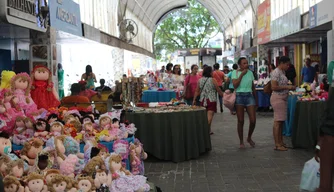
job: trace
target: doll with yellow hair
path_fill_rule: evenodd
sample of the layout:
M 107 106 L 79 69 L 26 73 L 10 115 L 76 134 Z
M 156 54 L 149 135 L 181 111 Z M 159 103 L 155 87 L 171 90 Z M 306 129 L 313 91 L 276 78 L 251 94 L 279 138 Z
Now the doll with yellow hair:
M 11 71 L 3 70 L 1 74 L 1 79 L 0 90 L 5 89 L 10 89 L 11 87 L 11 78 L 16 75 L 15 72 Z

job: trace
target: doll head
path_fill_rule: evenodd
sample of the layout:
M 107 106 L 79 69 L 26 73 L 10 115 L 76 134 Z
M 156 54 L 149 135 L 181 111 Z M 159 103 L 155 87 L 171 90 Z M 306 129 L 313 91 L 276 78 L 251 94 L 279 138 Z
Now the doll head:
M 0 135 L 0 154 L 1 156 L 6 155 L 7 155 L 11 152 L 12 148 L 12 144 L 9 138 L 10 138 L 8 134 L 9 133 L 1 132 Z
M 92 133 L 94 130 L 93 124 L 90 122 L 88 122 L 84 124 L 83 127 L 85 132 Z
M 20 154 L 23 155 L 27 156 L 30 159 L 36 159 L 38 154 L 42 151 L 44 142 L 40 139 L 36 138 L 34 138 L 26 142 L 25 142 Z
M 60 122 L 56 121 L 55 121 L 51 123 L 50 126 L 50 132 L 57 132 L 61 134 L 63 134 L 64 125 Z
M 122 171 L 126 173 L 127 175 L 131 174 L 127 171 L 126 171 L 122 165 L 122 156 L 118 154 L 114 153 L 116 154 L 111 154 L 110 158 L 109 159 L 109 163 L 110 173 L 112 173 L 112 174 L 118 171 Z
M 49 115 L 47 119 L 48 123 L 50 124 L 55 121 L 59 121 L 59 118 L 57 114 L 53 113 Z
M 3 180 L 4 187 L 4 191 L 7 192 L 18 192 L 20 188 L 23 188 L 18 179 L 12 176 L 6 176 Z
M 94 182 L 92 178 L 87 176 L 80 176 L 77 178 L 78 186 L 79 191 L 84 192 L 91 192 L 95 190 Z
M 102 127 L 104 127 L 108 125 L 111 125 L 112 121 L 111 117 L 107 115 L 102 115 L 99 120 L 99 125 Z
M 16 128 L 21 127 L 25 127 L 25 122 L 24 124 L 25 117 L 21 116 L 17 116 L 15 120 L 15 126 Z
M 17 89 L 19 89 L 25 91 L 25 95 L 28 96 L 30 94 L 31 84 L 31 79 L 27 73 L 20 73 L 12 77 L 11 82 L 11 87 L 13 92 Z
M 72 121 L 76 120 L 74 116 L 72 115 L 66 115 L 63 119 L 65 124 L 68 124 Z
M 88 122 L 93 123 L 95 123 L 93 117 L 89 115 L 87 115 L 81 118 L 81 123 L 84 124 Z
M 21 178 L 23 176 L 24 172 L 24 161 L 20 159 L 16 159 L 18 160 L 11 161 L 8 165 L 6 171 L 8 174 L 17 178 Z
M 102 144 L 98 144 L 97 148 L 101 150 L 100 151 L 98 155 L 102 157 L 104 159 L 106 159 L 109 154 L 108 148 L 104 145 Z
M 1 74 L 1 83 L 0 88 L 5 89 L 10 89 L 11 85 L 11 78 L 16 75 L 15 72 L 11 71 L 3 70 Z
M 85 166 L 82 172 L 87 175 L 91 176 L 95 173 L 97 169 L 104 170 L 106 169 L 104 160 L 99 156 L 96 156 L 94 157 L 90 160 L 89 161 Z
M 34 129 L 34 122 L 32 118 L 28 117 L 27 116 L 24 120 L 25 126 L 27 129 Z
M 35 130 L 38 131 L 48 131 L 49 133 L 50 129 L 50 126 L 46 120 L 41 118 L 37 120 L 35 126 Z
M 80 122 L 81 121 L 81 117 L 76 113 L 71 113 L 71 114 L 76 120 Z
M 0 159 L 0 171 L 3 177 L 7 175 L 6 171 L 9 163 L 10 163 L 11 160 L 8 156 L 4 155 L 5 156 L 1 156 Z
M 32 83 L 33 82 L 37 80 L 40 81 L 47 81 L 48 83 L 48 85 L 52 83 L 52 76 L 50 71 L 47 67 L 43 66 L 35 66 L 31 74 Z
M 74 126 L 77 132 L 80 132 L 82 128 L 82 124 L 80 122 L 80 120 L 79 122 L 76 118 L 75 120 L 70 121 L 70 124 Z
M 59 170 L 55 169 L 51 169 L 47 170 L 47 171 L 44 178 L 45 178 L 46 184 L 48 185 L 55 176 L 55 175 L 59 175 L 61 174 Z
M 25 176 L 25 182 L 27 183 L 26 186 L 31 192 L 41 192 L 43 190 L 44 186 L 43 176 L 39 174 L 32 172 L 34 173 L 30 173 L 26 178 Z
M 107 175 L 106 170 L 97 169 L 93 174 L 92 177 L 94 180 L 95 187 L 98 188 L 103 184 L 107 184 L 108 182 L 108 173 Z
M 113 128 L 119 128 L 120 127 L 119 120 L 117 118 L 113 118 L 112 120 L 112 124 Z
M 55 148 L 57 155 L 58 156 L 64 160 L 65 160 L 65 154 L 66 150 L 64 144 L 64 143 L 66 136 L 57 136 L 56 138 L 55 136 L 54 142 Z

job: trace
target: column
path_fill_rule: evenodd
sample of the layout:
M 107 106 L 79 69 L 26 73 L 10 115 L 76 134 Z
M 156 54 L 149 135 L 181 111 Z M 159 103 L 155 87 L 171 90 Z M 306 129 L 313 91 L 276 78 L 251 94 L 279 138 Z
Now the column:
M 303 65 L 303 49 L 301 44 L 297 44 L 299 45 L 294 45 L 294 62 L 296 73 L 296 85 L 298 86 L 300 85 L 302 80 L 301 79 L 301 72 Z
M 112 51 L 112 57 L 113 61 L 112 62 L 114 66 L 114 79 L 117 80 L 121 80 L 124 73 L 125 68 L 124 63 L 125 63 L 124 58 L 124 51 L 123 49 L 115 48 Z

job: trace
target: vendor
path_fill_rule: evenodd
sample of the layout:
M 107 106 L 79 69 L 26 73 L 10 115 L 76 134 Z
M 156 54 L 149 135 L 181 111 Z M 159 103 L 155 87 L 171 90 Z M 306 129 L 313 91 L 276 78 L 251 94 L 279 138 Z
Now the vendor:
M 107 86 L 105 86 L 105 79 L 100 79 L 100 86 L 95 88 L 95 91 L 100 92 L 110 92 L 111 90 L 111 88 Z
M 311 60 L 310 58 L 306 58 L 305 61 L 305 65 L 302 70 L 302 77 L 303 83 L 310 83 L 310 84 L 314 82 L 312 81 L 317 81 L 316 74 L 316 70 L 315 68 L 311 66 Z
M 88 103 L 90 102 L 89 98 L 88 98 L 84 96 L 80 96 L 79 94 L 81 90 L 81 85 L 79 83 L 75 83 L 71 85 L 71 95 L 63 98 L 61 101 L 61 103 L 67 104 L 80 103 Z

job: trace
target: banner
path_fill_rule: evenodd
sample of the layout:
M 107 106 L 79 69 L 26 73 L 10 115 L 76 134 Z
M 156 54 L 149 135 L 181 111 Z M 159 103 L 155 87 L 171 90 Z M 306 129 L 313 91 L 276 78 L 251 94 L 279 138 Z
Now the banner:
M 270 33 L 271 13 L 270 0 L 266 0 L 261 4 L 259 5 L 258 10 L 258 44 L 264 44 L 270 41 Z

